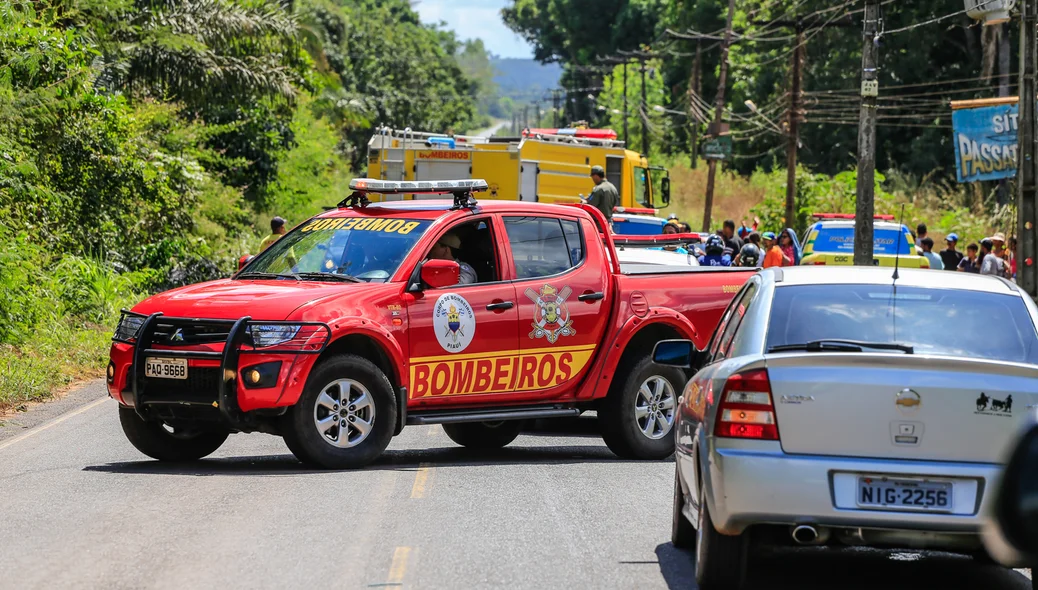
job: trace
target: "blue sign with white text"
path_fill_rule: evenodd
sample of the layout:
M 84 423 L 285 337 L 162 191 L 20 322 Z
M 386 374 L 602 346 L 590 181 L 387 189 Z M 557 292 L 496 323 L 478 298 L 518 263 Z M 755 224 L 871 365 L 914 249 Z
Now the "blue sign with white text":
M 957 182 L 970 182 L 1010 178 L 1016 176 L 1018 139 L 1017 135 L 1018 105 L 1005 105 L 953 110 L 952 117 L 956 158 Z

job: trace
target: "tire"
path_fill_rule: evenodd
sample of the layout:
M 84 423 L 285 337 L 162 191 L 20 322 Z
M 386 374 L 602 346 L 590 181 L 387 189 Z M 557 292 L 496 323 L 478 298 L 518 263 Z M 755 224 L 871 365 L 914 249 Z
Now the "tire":
M 675 467 L 674 497 L 673 502 L 671 539 L 674 546 L 681 549 L 693 549 L 696 545 L 696 530 L 692 523 L 687 519 L 683 512 L 685 500 L 680 481 L 680 473 L 676 465 Z
M 355 355 L 341 355 L 323 360 L 312 370 L 303 393 L 286 417 L 283 434 L 286 444 L 296 457 L 305 464 L 327 469 L 353 469 L 366 466 L 378 458 L 392 439 L 397 418 L 396 396 L 386 375 L 375 365 L 366 359 Z M 344 395 L 350 403 L 340 405 Z
M 741 587 L 745 579 L 747 556 L 748 535 L 744 533 L 737 536 L 728 536 L 719 534 L 714 527 L 705 496 L 701 490 L 700 497 L 699 520 L 697 526 L 696 555 L 696 580 L 701 590 L 724 589 L 736 589 Z
M 511 420 L 513 421 L 443 424 L 444 431 L 451 440 L 460 445 L 468 448 L 485 450 L 502 448 L 516 439 L 519 435 L 523 426 L 523 420 Z
M 143 420 L 133 408 L 119 407 L 119 418 L 123 431 L 130 443 L 142 453 L 154 459 L 170 462 L 185 462 L 198 460 L 209 455 L 218 449 L 230 434 L 224 431 L 174 429 L 170 430 L 161 422 Z
M 672 456 L 675 446 L 673 429 L 678 397 L 686 382 L 685 374 L 680 369 L 654 364 L 649 353 L 619 366 L 614 377 L 614 382 L 599 412 L 599 419 L 605 443 L 613 453 L 622 458 L 657 460 Z M 636 406 L 642 411 L 649 411 L 651 416 L 639 418 Z M 668 407 L 653 410 L 654 404 L 661 402 Z M 652 413 L 658 411 L 665 421 L 658 421 Z

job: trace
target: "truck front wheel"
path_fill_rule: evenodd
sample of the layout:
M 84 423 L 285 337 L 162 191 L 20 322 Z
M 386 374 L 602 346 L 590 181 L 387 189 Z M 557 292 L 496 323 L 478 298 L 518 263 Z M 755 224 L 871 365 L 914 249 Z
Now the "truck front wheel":
M 609 393 L 599 412 L 599 417 L 603 438 L 610 450 L 621 458 L 636 459 L 663 459 L 674 453 L 674 441 L 673 430 L 678 395 L 685 383 L 685 376 L 680 369 L 654 364 L 650 355 L 643 355 L 618 367 Z
M 119 418 L 124 433 L 131 444 L 141 452 L 148 456 L 161 461 L 182 462 L 198 460 L 216 451 L 228 437 L 229 433 L 225 431 L 198 430 L 178 428 L 170 428 L 161 422 L 143 420 L 132 407 L 119 407 Z
M 443 428 L 448 437 L 457 444 L 465 447 L 484 450 L 501 448 L 507 445 L 517 438 L 523 426 L 523 420 L 516 420 L 512 421 L 466 423 L 454 424 L 444 424 Z
M 321 361 L 310 374 L 303 394 L 287 416 L 283 435 L 290 450 L 304 463 L 328 469 L 349 469 L 363 467 L 374 461 L 387 447 L 393 435 L 397 414 L 394 392 L 388 379 L 378 367 L 366 359 L 355 355 L 343 355 Z

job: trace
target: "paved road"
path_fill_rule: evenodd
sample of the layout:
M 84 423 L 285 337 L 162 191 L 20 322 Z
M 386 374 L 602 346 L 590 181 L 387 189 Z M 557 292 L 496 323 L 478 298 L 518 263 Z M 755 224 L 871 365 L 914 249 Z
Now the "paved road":
M 143 459 L 121 435 L 113 401 L 101 399 L 0 442 L 0 588 L 303 588 L 693 588 L 693 558 L 668 544 L 673 463 L 628 462 L 615 459 L 593 433 L 594 421 L 585 419 L 566 426 L 566 435 L 542 431 L 524 436 L 504 450 L 480 456 L 455 446 L 437 426 L 406 429 L 376 466 L 360 472 L 320 472 L 303 469 L 290 455 L 280 439 L 264 435 L 236 435 L 211 459 L 189 466 L 170 466 Z M 756 559 L 751 568 L 752 588 L 976 588 L 994 590 L 1031 587 L 1022 574 L 949 556 L 863 552 L 831 558 L 797 554 Z M 103 395 L 100 384 L 92 384 L 95 398 Z
M 488 138 L 495 136 L 497 132 L 510 126 L 511 122 L 503 120 L 498 120 L 490 127 L 477 131 L 475 135 Z

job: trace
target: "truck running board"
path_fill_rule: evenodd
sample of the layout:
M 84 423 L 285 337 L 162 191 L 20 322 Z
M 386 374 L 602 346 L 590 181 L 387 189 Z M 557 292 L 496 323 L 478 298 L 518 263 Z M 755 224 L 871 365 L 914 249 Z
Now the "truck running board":
M 423 425 L 480 422 L 551 418 L 576 417 L 580 415 L 580 410 L 576 408 L 567 408 L 538 406 L 540 407 L 527 407 L 469 410 L 445 411 L 409 412 L 406 421 L 407 425 Z

